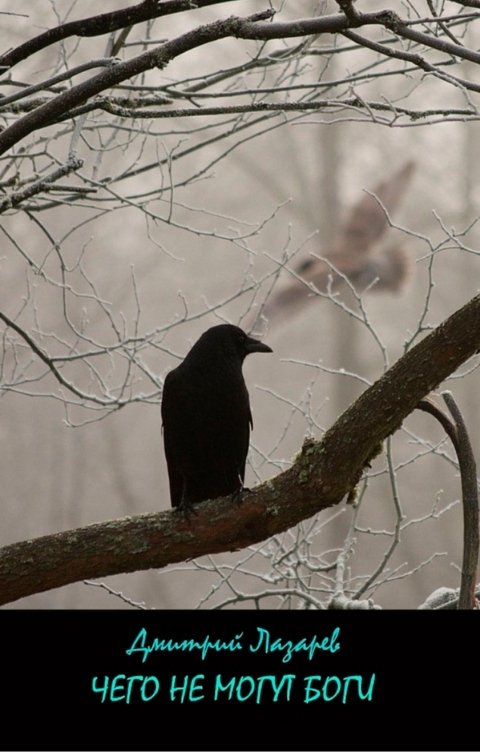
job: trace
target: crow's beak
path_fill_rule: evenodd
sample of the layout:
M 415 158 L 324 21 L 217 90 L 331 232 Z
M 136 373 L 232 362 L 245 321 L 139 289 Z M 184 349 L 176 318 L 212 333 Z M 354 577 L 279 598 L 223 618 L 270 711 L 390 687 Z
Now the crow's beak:
M 273 352 L 271 348 L 267 345 L 249 336 L 245 344 L 245 349 L 248 354 L 256 352 L 263 352 L 268 353 Z

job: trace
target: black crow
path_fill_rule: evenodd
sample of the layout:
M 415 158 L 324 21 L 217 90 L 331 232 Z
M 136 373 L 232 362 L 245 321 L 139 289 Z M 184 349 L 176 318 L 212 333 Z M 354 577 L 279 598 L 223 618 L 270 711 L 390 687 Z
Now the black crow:
M 248 393 L 242 372 L 242 364 L 248 354 L 256 352 L 272 352 L 271 348 L 246 334 L 238 326 L 223 324 L 211 328 L 204 332 L 179 366 L 167 374 L 164 384 L 161 408 L 165 451 L 169 476 L 171 503 L 173 507 L 180 507 L 188 515 L 193 505 L 202 501 L 231 494 L 240 497 L 243 486 L 250 431 L 253 424 Z

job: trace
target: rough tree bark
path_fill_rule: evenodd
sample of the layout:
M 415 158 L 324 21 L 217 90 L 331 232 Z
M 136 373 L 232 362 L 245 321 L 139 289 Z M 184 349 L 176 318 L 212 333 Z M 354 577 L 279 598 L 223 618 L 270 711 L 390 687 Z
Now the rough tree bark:
M 480 348 L 480 294 L 441 324 L 406 354 L 342 414 L 319 442 L 308 440 L 290 469 L 256 488 L 239 506 L 226 499 L 206 502 L 198 506 L 198 513 L 189 521 L 170 511 L 105 522 L 10 545 L 0 550 L 0 603 L 6 603 L 22 597 L 84 579 L 154 568 L 202 555 L 240 549 L 281 532 L 326 508 L 339 503 L 360 479 L 363 469 L 371 457 L 378 453 L 382 441 L 400 427 L 403 421 L 426 395 Z

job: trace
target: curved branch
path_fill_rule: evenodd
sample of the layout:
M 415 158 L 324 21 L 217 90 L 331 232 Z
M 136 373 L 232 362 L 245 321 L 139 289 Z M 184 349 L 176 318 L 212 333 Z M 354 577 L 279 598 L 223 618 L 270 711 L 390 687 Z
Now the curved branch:
M 421 400 L 416 407 L 421 410 L 430 414 L 440 422 L 453 444 L 458 460 L 460 472 L 462 492 L 463 526 L 463 557 L 461 573 L 461 585 L 459 593 L 458 608 L 463 609 L 475 609 L 476 601 L 475 591 L 480 542 L 478 493 L 476 467 L 473 451 L 464 420 L 460 411 L 453 397 L 449 392 L 444 392 L 443 398 L 452 417 L 451 419 L 441 409 L 428 399 Z
M 0 553 L 0 604 L 79 580 L 163 566 L 206 554 L 239 549 L 281 532 L 326 508 L 339 503 L 358 481 L 365 466 L 382 441 L 396 430 L 422 399 L 480 347 L 480 294 L 451 316 L 405 355 L 345 411 L 319 442 L 306 441 L 298 458 L 290 469 L 256 488 L 239 507 L 227 499 L 201 503 L 193 520 L 187 521 L 182 516 L 170 511 L 101 523 L 7 546 Z
M 447 392 L 442 396 L 452 416 L 455 426 L 458 439 L 458 448 L 457 453 L 459 462 L 462 488 L 463 514 L 464 529 L 463 534 L 463 555 L 461 585 L 458 605 L 458 609 L 474 609 L 476 604 L 476 597 L 475 593 L 480 541 L 479 522 L 478 490 L 475 458 L 463 417 L 452 395 Z
M 74 385 L 64 378 L 61 372 L 54 364 L 54 359 L 44 353 L 42 349 L 38 346 L 28 333 L 18 326 L 15 322 L 0 311 L 0 320 L 4 322 L 7 326 L 15 331 L 28 345 L 34 354 L 45 363 L 48 368 L 59 383 L 81 399 L 93 402 L 105 406 L 111 404 L 115 404 L 115 400 L 104 400 L 99 398 L 94 395 L 84 393 L 78 389 Z M 122 404 L 117 402 L 118 408 Z
M 443 411 L 433 402 L 427 398 L 420 401 L 417 406 L 418 409 L 429 414 L 433 417 L 440 423 L 450 439 L 454 447 L 457 457 L 459 452 L 459 444 L 457 432 L 455 425 L 445 412 Z
M 113 57 L 96 59 L 81 64 L 55 75 L 48 79 L 34 85 L 26 86 L 19 91 L 11 95 L 0 97 L 0 109 L 2 113 L 5 112 L 5 108 L 13 103 L 26 98 L 39 91 L 46 90 L 53 90 L 54 86 L 79 74 L 94 68 L 99 68 L 109 67 L 115 63 L 114 55 Z
M 143 0 L 139 4 L 118 10 L 65 23 L 48 30 L 0 56 L 0 67 L 9 68 L 33 54 L 55 43 L 73 36 L 84 37 L 100 36 L 136 24 L 163 16 L 221 3 L 232 2 L 232 0 L 168 0 L 164 3 L 157 0 Z

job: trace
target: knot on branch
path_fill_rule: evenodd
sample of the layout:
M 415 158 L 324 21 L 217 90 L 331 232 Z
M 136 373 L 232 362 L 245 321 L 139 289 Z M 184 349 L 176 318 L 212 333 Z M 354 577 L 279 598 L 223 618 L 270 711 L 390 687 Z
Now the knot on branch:
M 73 155 L 69 155 L 66 165 L 69 171 L 75 171 L 82 168 L 84 164 L 84 159 L 77 157 Z M 65 169 L 65 174 L 67 171 L 67 169 Z
M 274 16 L 276 12 L 272 7 L 268 9 L 251 15 L 245 18 L 241 18 L 234 16 L 229 17 L 226 21 L 220 22 L 221 24 L 226 25 L 227 34 L 236 37 L 242 37 L 246 28 L 252 23 L 269 20 Z
M 166 65 L 170 62 L 171 58 L 166 52 L 162 45 L 156 50 L 155 55 L 155 67 L 161 70 L 166 67 Z
M 401 29 L 405 27 L 405 23 L 399 15 L 395 12 L 391 10 L 384 10 L 377 13 L 378 22 L 380 23 L 393 32 L 397 33 L 401 31 Z
M 304 441 L 300 452 L 296 458 L 296 463 L 298 463 L 298 467 L 297 478 L 299 483 L 304 484 L 310 482 L 312 475 L 312 465 L 315 458 L 316 451 L 318 450 L 318 443 L 313 437 L 306 437 Z

